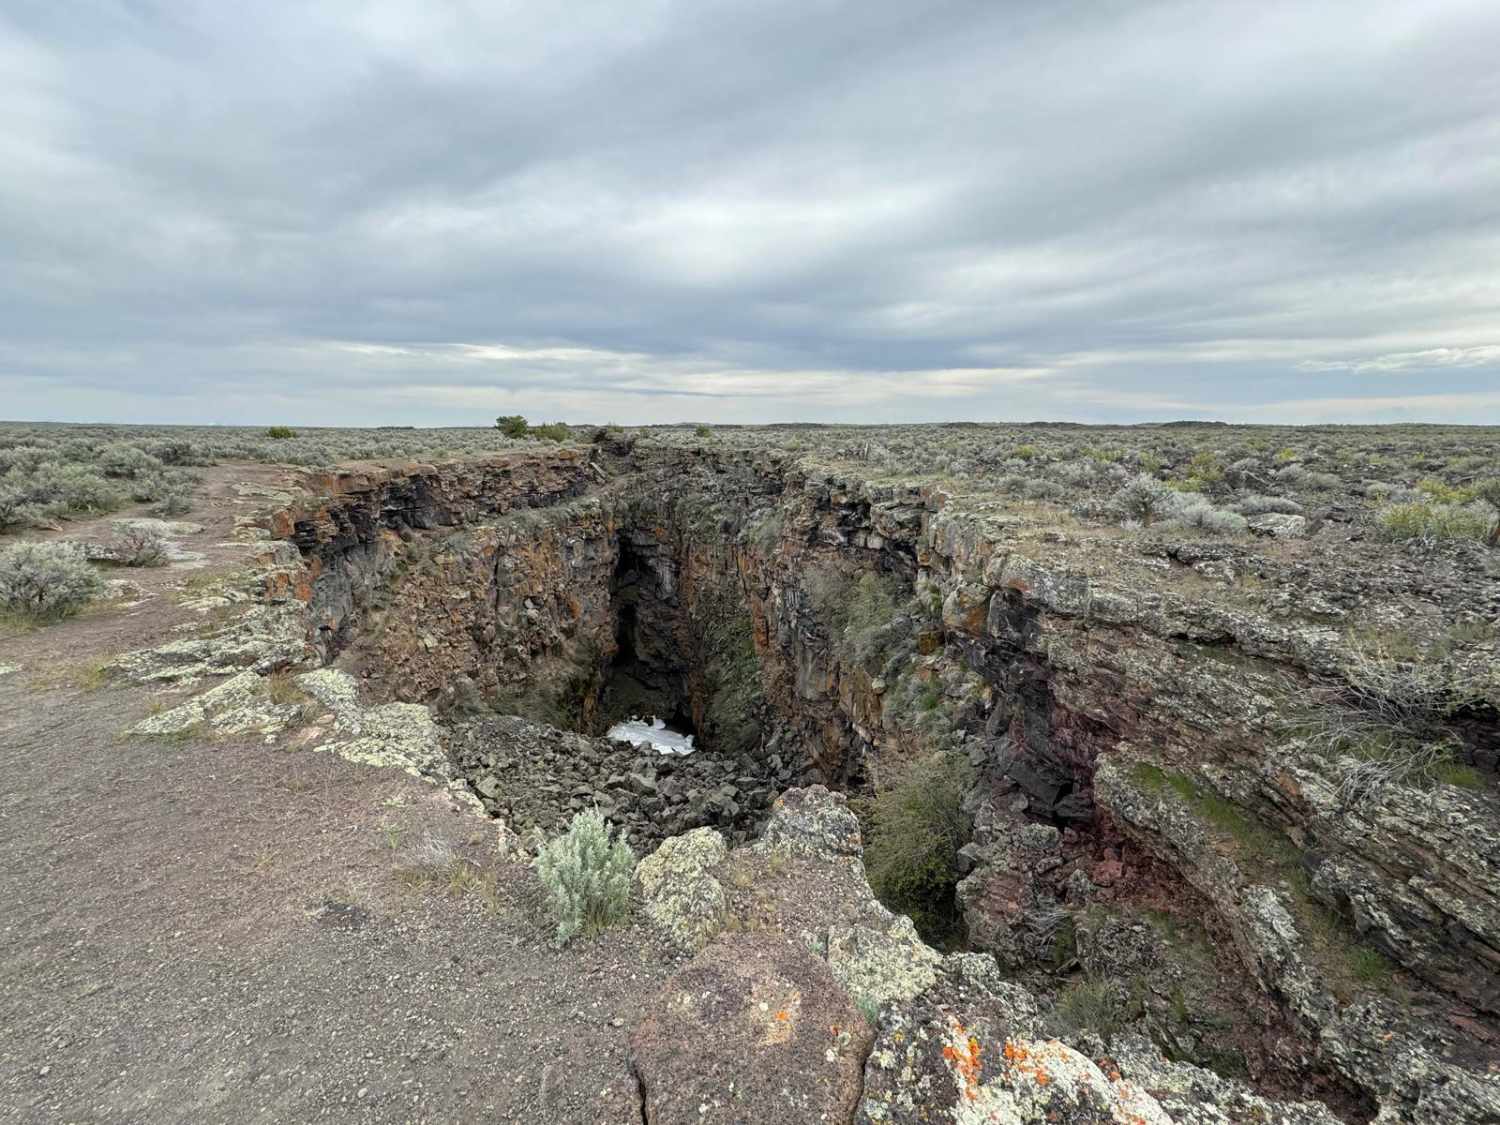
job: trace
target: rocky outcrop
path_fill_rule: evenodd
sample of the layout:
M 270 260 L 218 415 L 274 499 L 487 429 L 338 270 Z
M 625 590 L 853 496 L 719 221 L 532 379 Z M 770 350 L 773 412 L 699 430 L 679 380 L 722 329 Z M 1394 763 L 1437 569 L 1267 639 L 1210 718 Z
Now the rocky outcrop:
M 848 1122 L 860 1097 L 863 1066 L 872 1035 L 869 1025 L 820 960 L 795 943 L 762 935 L 725 935 L 676 975 L 652 1004 L 653 1011 L 631 1037 L 631 1064 L 641 1084 L 644 1120 L 649 1125 L 708 1125 L 755 1121 Z
M 727 855 L 723 837 L 711 828 L 700 828 L 686 834 L 668 839 L 653 853 L 637 865 L 634 878 L 640 890 L 644 913 L 677 947 L 691 952 L 700 949 L 722 930 L 727 918 L 727 895 L 714 873 Z
M 640 1082 L 647 1122 L 857 1122 L 863 1125 L 949 1121 L 954 1123 L 1149 1122 L 1158 1125 L 1227 1125 L 1250 1121 L 1329 1125 L 1339 1120 L 1320 1104 L 1279 1102 L 1209 1072 L 1171 1062 L 1139 1036 L 1123 1036 L 1112 1050 L 1090 1035 L 1067 1043 L 1047 1035 L 1042 1007 L 1028 990 L 1006 980 L 990 954 L 937 954 L 891 921 L 864 884 L 857 833 L 841 796 L 815 787 L 788 792 L 773 812 L 762 841 L 715 860 L 721 847 L 700 834 L 668 842 L 664 859 L 647 858 L 655 886 L 669 870 L 688 870 L 695 881 L 714 871 L 732 882 L 737 862 L 779 857 L 779 874 L 756 888 L 757 895 L 728 905 L 728 931 L 713 941 L 666 985 L 632 1038 L 632 1066 Z M 742 914 L 749 901 L 765 912 Z
M 1394 547 L 1366 542 L 1335 523 L 1265 525 L 1263 538 L 1206 542 L 1179 528 L 1138 532 L 1045 522 L 1019 506 L 929 485 L 878 483 L 780 455 L 661 449 L 643 443 L 617 454 L 567 451 L 330 478 L 324 503 L 304 505 L 279 522 L 303 557 L 267 594 L 306 607 L 310 651 L 342 656 L 376 694 L 442 707 L 537 708 L 535 717 L 592 733 L 628 679 L 689 718 L 709 747 L 732 745 L 741 795 L 814 776 L 834 786 L 861 787 L 879 764 L 941 747 L 967 755 L 978 774 L 976 839 L 958 871 L 971 937 L 1019 975 L 1064 974 L 1117 938 L 1089 912 L 1119 916 L 1121 934 L 1156 914 L 1199 927 L 1233 956 L 1215 969 L 1252 997 L 1233 1032 L 1252 1075 L 1338 1073 L 1345 1088 L 1415 1113 L 1442 1067 L 1477 1075 L 1500 1054 L 1495 768 L 1500 759 L 1500 660 L 1493 635 L 1447 627 L 1500 615 L 1500 563 L 1477 545 Z M 1351 682 L 1362 635 L 1395 631 L 1478 687 L 1443 719 L 1453 770 L 1350 802 L 1346 756 L 1312 747 L 1295 729 L 1307 702 Z M 705 823 L 747 834 L 762 810 L 717 787 L 697 786 Z M 491 810 L 522 800 L 495 753 L 483 748 L 471 777 L 489 770 Z M 1372 1045 L 1388 1032 L 1411 1067 L 1370 1065 Z M 602 792 L 634 793 L 654 780 L 611 768 Z M 646 815 L 676 830 L 694 826 L 669 796 Z M 601 794 L 599 787 L 564 795 L 564 804 Z

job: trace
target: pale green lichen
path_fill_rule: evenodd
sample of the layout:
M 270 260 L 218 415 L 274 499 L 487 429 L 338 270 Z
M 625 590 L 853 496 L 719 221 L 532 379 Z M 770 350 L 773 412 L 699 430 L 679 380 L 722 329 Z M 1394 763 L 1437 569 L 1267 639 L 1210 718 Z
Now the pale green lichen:
M 641 888 L 645 914 L 673 943 L 688 951 L 700 949 L 722 930 L 727 920 L 728 898 L 713 872 L 725 859 L 727 852 L 723 837 L 712 828 L 701 828 L 669 839 L 637 865 L 634 878 Z
M 448 779 L 449 771 L 441 743 L 440 731 L 429 710 L 424 705 L 409 703 L 392 703 L 366 709 L 359 703 L 357 683 L 348 674 L 334 669 L 324 668 L 296 677 L 297 686 L 333 712 L 336 731 L 349 736 L 313 748 L 331 752 L 351 761 L 375 766 L 397 768 L 414 775 Z
M 867 999 L 878 1006 L 908 1002 L 934 984 L 942 956 L 922 942 L 910 918 L 903 915 L 893 915 L 872 902 L 873 910 L 866 908 L 868 917 L 852 924 L 831 926 L 828 932 L 826 960 L 834 976 L 851 995 Z
M 140 735 L 179 735 L 202 725 L 218 735 L 260 733 L 271 739 L 301 718 L 302 708 L 299 703 L 276 703 L 269 698 L 265 679 L 253 671 L 245 671 L 175 707 L 142 720 L 130 728 L 130 733 Z

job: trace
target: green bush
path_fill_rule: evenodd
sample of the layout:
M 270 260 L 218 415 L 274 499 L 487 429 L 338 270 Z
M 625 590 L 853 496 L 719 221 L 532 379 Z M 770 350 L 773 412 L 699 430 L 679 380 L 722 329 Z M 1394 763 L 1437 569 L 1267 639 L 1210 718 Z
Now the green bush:
M 1171 522 L 1181 527 L 1199 530 L 1209 534 L 1220 535 L 1244 534 L 1248 528 L 1248 522 L 1242 515 L 1217 508 L 1200 496 L 1180 498 L 1179 502 L 1171 512 Z
M 526 437 L 529 429 L 528 423 L 524 416 L 516 415 L 501 416 L 496 419 L 495 426 L 505 437 L 518 439 Z
M 28 503 L 25 495 L 20 489 L 0 483 L 0 533 L 24 528 L 32 525 L 38 521 L 40 513 L 34 506 Z
M 972 768 L 960 753 L 940 752 L 912 761 L 877 789 L 875 796 L 861 805 L 866 831 L 865 862 L 869 881 L 878 898 L 892 909 L 910 915 L 925 939 L 936 946 L 950 944 L 962 927 L 953 896 L 958 877 L 958 852 L 971 838 L 972 822 L 961 806 L 973 782 Z
M 110 546 L 115 559 L 121 565 L 129 567 L 155 567 L 165 565 L 168 560 L 167 544 L 163 537 L 156 531 L 120 521 L 113 526 L 114 538 Z
M 1157 516 L 1174 508 L 1178 502 L 1176 495 L 1165 483 L 1142 472 L 1117 491 L 1113 498 L 1113 505 L 1128 519 L 1138 520 L 1143 526 L 1149 527 Z
M 98 459 L 98 466 L 105 476 L 113 478 L 132 479 L 160 470 L 163 466 L 160 461 L 143 450 L 128 443 L 116 443 L 107 446 L 102 450 Z
M 293 428 L 282 425 L 276 425 L 268 428 L 265 433 L 265 437 L 275 440 L 285 440 L 297 438 L 297 433 Z
M 46 543 L 33 541 L 17 543 L 0 550 L 0 610 L 33 619 L 55 619 L 74 614 L 102 591 L 103 581 L 86 559 L 81 548 L 72 543 Z
M 1377 518 L 1379 530 L 1385 538 L 1396 540 L 1472 540 L 1490 543 L 1495 530 L 1495 514 L 1480 504 L 1458 506 L 1418 501 L 1395 505 L 1380 512 Z
M 828 628 L 836 653 L 846 660 L 857 663 L 870 663 L 882 655 L 898 638 L 891 635 L 900 612 L 897 596 L 899 585 L 892 576 L 867 571 L 857 578 L 829 567 L 811 570 L 804 580 L 804 587 L 815 614 Z
M 576 813 L 567 832 L 545 843 L 534 863 L 557 924 L 555 942 L 560 947 L 580 932 L 589 937 L 624 919 L 628 911 L 631 878 L 635 863 L 634 853 L 622 839 L 612 839 L 612 830 L 598 809 Z
M 557 442 L 563 442 L 571 439 L 571 431 L 565 423 L 559 422 L 529 427 L 529 436 L 542 440 Z
M 162 518 L 170 518 L 186 514 L 192 508 L 192 490 L 189 484 L 174 482 L 163 489 L 150 510 L 153 515 Z
M 121 505 L 123 497 L 112 483 L 83 465 L 50 462 L 40 466 L 29 477 L 17 482 L 24 492 L 28 502 L 49 512 L 96 513 L 111 511 Z

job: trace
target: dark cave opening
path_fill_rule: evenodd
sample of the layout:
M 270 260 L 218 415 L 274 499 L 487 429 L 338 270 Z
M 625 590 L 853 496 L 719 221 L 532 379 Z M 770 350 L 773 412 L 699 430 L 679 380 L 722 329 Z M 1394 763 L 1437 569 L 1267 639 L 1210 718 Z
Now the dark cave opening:
M 632 719 L 663 721 L 671 731 L 702 738 L 694 718 L 694 686 L 689 675 L 690 662 L 681 649 L 685 639 L 681 609 L 661 559 L 639 551 L 628 536 L 621 536 L 618 559 L 610 581 L 610 598 L 614 621 L 614 652 L 603 670 L 592 733 L 603 734 L 615 724 Z M 697 749 L 712 749 L 699 741 Z

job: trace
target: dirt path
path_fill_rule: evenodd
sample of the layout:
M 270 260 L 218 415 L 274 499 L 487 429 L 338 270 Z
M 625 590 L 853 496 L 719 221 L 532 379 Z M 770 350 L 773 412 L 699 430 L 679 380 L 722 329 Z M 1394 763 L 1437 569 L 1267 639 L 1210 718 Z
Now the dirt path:
M 416 779 L 308 751 L 285 752 L 254 739 L 187 742 L 121 736 L 155 701 L 147 689 L 99 685 L 89 671 L 113 653 L 158 643 L 198 616 L 176 602 L 187 578 L 232 570 L 245 552 L 229 538 L 244 482 L 273 486 L 283 478 L 265 466 L 212 469 L 191 519 L 206 529 L 184 545 L 207 555 L 205 570 L 121 571 L 143 595 L 47 629 L 0 638 L 0 664 L 21 667 L 0 677 L 0 1111 L 0 1120 L 36 1122 L 397 1121 L 640 1122 L 638 1094 L 625 1066 L 625 1039 L 671 965 L 637 929 L 561 952 L 551 950 L 526 869 L 495 861 L 490 827 Z M 431 834 L 468 859 L 418 880 L 409 858 Z

